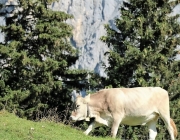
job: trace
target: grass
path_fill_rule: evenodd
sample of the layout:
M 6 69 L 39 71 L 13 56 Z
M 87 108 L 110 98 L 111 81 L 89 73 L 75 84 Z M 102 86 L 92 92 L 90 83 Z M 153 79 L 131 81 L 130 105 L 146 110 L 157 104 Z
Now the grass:
M 111 138 L 107 138 L 88 136 L 84 135 L 82 131 L 76 130 L 75 128 L 71 128 L 71 126 L 63 125 L 65 124 L 51 122 L 45 121 L 37 122 L 31 121 L 24 119 L 18 117 L 11 113 L 9 113 L 6 111 L 0 111 L 0 140 L 114 140 Z

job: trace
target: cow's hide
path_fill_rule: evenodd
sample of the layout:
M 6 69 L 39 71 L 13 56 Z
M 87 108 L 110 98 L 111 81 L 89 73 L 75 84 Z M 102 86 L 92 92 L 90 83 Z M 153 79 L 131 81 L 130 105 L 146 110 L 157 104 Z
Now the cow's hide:
M 101 125 L 105 125 L 111 127 L 111 131 L 112 137 L 116 137 L 117 131 L 120 124 L 131 125 L 129 126 L 143 125 L 147 124 L 149 129 L 149 140 L 155 140 L 157 133 L 156 128 L 156 124 L 159 117 L 163 120 L 169 132 L 171 139 L 174 140 L 177 135 L 177 130 L 173 120 L 170 118 L 169 103 L 169 97 L 167 91 L 159 87 L 138 87 L 134 88 L 114 88 L 101 90 L 95 93 L 90 95 L 90 94 L 85 97 L 78 96 L 74 103 L 74 110 L 73 110 L 70 118 L 74 121 L 85 120 L 89 120 L 89 118 L 94 118 L 94 122 L 91 123 L 85 133 L 87 136 L 91 130 Z

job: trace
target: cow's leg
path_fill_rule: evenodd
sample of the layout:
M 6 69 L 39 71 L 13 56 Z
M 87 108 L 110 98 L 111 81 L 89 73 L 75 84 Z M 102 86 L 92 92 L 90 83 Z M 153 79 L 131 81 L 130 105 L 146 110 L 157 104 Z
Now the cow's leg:
M 175 136 L 174 133 L 175 131 L 172 125 L 171 124 L 170 114 L 169 103 L 169 99 L 167 96 L 165 99 L 164 97 L 164 101 L 163 99 L 161 103 L 160 101 L 159 108 L 159 114 L 161 118 L 164 122 L 166 126 L 166 128 L 167 128 L 171 138 L 171 140 L 175 140 Z
M 104 125 L 109 126 L 109 124 L 108 120 L 106 120 L 98 116 L 98 117 L 95 118 L 95 121 L 99 123 Z
M 171 140 L 175 140 L 174 131 L 174 129 L 172 125 L 171 126 L 171 121 L 170 117 L 169 108 L 167 109 L 165 109 L 161 111 L 159 115 L 160 115 L 161 118 L 164 122 L 166 126 L 166 128 L 167 128 L 171 138 Z
M 171 140 L 175 140 L 174 134 L 174 130 L 170 122 L 170 117 L 168 116 L 161 116 L 161 117 L 163 120 L 167 128 L 171 138 Z
M 118 130 L 118 128 L 122 119 L 123 118 L 119 115 L 113 115 L 113 121 L 111 130 L 111 134 L 113 138 L 115 138 Z
M 157 120 L 153 120 L 151 121 L 146 125 L 148 125 L 149 133 L 149 140 L 155 140 L 157 133 L 156 126 Z
M 87 135 L 95 128 L 100 126 L 102 125 L 94 121 L 89 125 L 88 129 L 83 133 Z

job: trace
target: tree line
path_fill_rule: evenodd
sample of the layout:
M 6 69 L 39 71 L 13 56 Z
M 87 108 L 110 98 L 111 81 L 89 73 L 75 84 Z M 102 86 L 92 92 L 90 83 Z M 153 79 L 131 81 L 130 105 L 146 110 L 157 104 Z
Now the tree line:
M 73 16 L 60 11 L 54 11 L 47 7 L 56 0 L 45 0 L 41 1 L 27 0 L 18 0 L 18 7 L 23 9 L 18 11 L 11 17 L 6 17 L 6 26 L 0 26 L 0 30 L 5 36 L 4 42 L 0 42 L 0 109 L 5 109 L 11 112 L 15 112 L 18 116 L 30 119 L 34 119 L 38 111 L 42 111 L 46 109 L 56 108 L 60 113 L 68 108 L 66 107 L 71 107 L 71 93 L 73 89 L 77 89 L 88 88 L 89 85 L 95 89 L 106 87 L 127 87 L 150 86 L 159 86 L 165 89 L 169 92 L 171 109 L 171 115 L 180 131 L 180 111 L 178 106 L 180 105 L 180 89 L 179 85 L 180 81 L 180 62 L 177 58 L 179 51 L 177 48 L 180 43 L 180 35 L 179 14 L 172 14 L 173 10 L 179 3 L 179 1 L 155 0 L 150 0 L 146 1 L 142 0 L 130 0 L 122 5 L 119 10 L 121 16 L 114 20 L 114 27 L 108 24 L 104 26 L 106 30 L 106 35 L 100 38 L 102 42 L 109 47 L 109 51 L 104 54 L 108 59 L 109 66 L 103 65 L 107 74 L 107 78 L 101 77 L 97 74 L 90 72 L 91 78 L 87 82 L 88 71 L 70 68 L 75 63 L 78 58 L 78 51 L 71 44 L 70 38 L 72 37 L 72 27 L 66 23 L 66 20 L 74 18 Z M 121 128 L 118 134 L 127 139 L 146 139 L 141 136 L 146 135 L 142 126 L 140 131 L 134 127 L 123 126 L 127 130 L 126 134 Z M 158 130 L 160 134 L 158 139 L 165 139 L 169 138 L 165 128 L 161 127 L 163 122 L 159 120 Z M 108 135 L 108 128 L 101 128 L 95 131 L 95 135 Z

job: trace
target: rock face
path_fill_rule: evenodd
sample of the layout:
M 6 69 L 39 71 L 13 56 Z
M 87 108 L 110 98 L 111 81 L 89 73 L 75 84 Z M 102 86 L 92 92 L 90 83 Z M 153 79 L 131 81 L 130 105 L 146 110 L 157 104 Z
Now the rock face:
M 61 0 L 61 1 L 53 3 L 51 9 L 59 11 L 63 11 L 74 16 L 73 20 L 66 21 L 73 26 L 73 36 L 71 40 L 73 46 L 79 50 L 80 56 L 74 67 L 74 68 L 90 70 L 90 71 L 94 71 L 102 76 L 105 76 L 104 69 L 102 66 L 102 62 L 108 63 L 107 62 L 107 58 L 105 58 L 104 54 L 108 49 L 109 48 L 105 44 L 100 41 L 100 37 L 106 34 L 106 32 L 104 28 L 104 24 L 111 24 L 113 27 L 113 22 L 114 18 L 119 17 L 119 12 L 118 10 L 122 4 L 122 0 L 69 0 L 63 1 Z
M 0 17 L 0 26 L 5 25 L 5 22 L 4 17 Z M 1 32 L 0 34 L 0 42 L 3 42 L 4 38 L 4 36 Z

